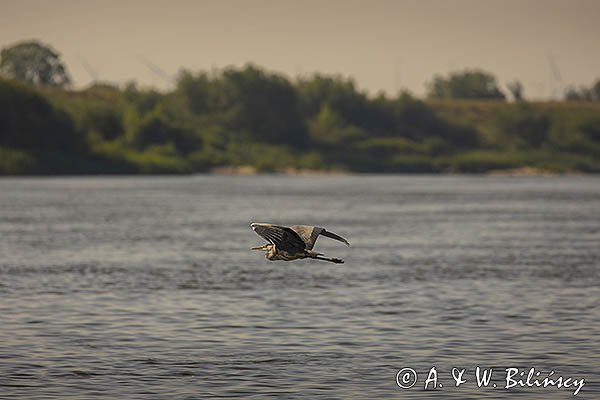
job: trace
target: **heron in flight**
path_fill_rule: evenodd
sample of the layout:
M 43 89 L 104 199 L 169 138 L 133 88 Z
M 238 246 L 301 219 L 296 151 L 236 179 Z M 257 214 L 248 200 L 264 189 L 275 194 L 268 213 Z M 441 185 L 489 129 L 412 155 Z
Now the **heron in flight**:
M 337 240 L 344 243 L 349 246 L 348 241 L 334 233 L 328 231 L 321 227 L 302 225 L 296 225 L 288 227 L 264 223 L 252 223 L 251 228 L 260 236 L 270 243 L 261 246 L 252 248 L 252 250 L 264 250 L 266 259 L 273 261 L 278 260 L 289 261 L 298 259 L 309 258 L 337 263 L 344 263 L 343 259 L 324 257 L 323 253 L 319 253 L 312 250 L 317 239 L 321 235 Z

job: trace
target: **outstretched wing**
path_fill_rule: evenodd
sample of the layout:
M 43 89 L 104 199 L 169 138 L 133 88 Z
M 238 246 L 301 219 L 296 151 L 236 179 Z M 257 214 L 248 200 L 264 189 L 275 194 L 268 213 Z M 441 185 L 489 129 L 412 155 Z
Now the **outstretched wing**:
M 274 245 L 279 249 L 291 253 L 305 252 L 306 244 L 298 234 L 290 228 L 286 227 L 263 223 L 252 223 L 251 228 L 260 236 Z
M 327 231 L 325 228 L 313 226 L 299 225 L 295 225 L 290 228 L 297 233 L 306 244 L 306 250 L 312 250 L 319 235 L 326 236 L 344 243 L 349 246 L 350 245 L 348 241 L 340 236 L 334 233 Z

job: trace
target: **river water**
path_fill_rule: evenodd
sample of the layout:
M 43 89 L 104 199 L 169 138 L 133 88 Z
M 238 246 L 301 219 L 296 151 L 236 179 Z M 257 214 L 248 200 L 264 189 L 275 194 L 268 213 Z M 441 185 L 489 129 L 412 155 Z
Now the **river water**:
M 311 177 L 251 176 L 0 178 L 0 398 L 154 399 L 239 397 L 244 398 L 443 398 L 456 399 L 499 398 L 572 399 L 576 381 L 585 380 L 576 398 L 600 399 L 600 178 L 586 176 L 521 178 L 470 176 L 396 176 L 360 175 Z M 272 263 L 250 247 L 265 243 L 248 227 L 251 222 L 321 225 L 351 241 L 351 248 L 325 237 L 318 240 L 316 250 L 347 260 L 341 265 L 311 260 Z M 534 378 L 572 378 L 570 387 L 508 387 L 508 368 L 527 374 L 534 367 Z M 408 390 L 397 386 L 397 372 L 410 367 L 417 373 L 417 384 Z M 493 369 L 489 384 L 478 388 L 475 369 Z M 464 369 L 464 383 L 456 387 L 451 368 Z

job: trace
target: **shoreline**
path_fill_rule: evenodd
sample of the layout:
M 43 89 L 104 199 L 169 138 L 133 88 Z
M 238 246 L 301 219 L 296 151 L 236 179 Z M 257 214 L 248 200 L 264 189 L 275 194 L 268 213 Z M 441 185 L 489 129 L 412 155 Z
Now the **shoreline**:
M 593 173 L 588 173 L 577 171 L 572 171 L 558 172 L 541 168 L 524 166 L 526 167 L 522 167 L 503 169 L 495 169 L 483 172 L 429 172 L 423 173 L 415 172 L 411 173 L 399 172 L 379 172 L 374 174 L 387 175 L 397 175 L 401 174 L 406 175 L 471 175 L 497 177 L 550 177 L 563 176 L 598 175 Z M 370 173 L 342 170 L 329 170 L 307 169 L 290 167 L 280 170 L 269 172 L 261 172 L 254 167 L 249 165 L 242 166 L 230 166 L 213 168 L 205 173 L 209 175 L 234 176 L 278 175 L 291 176 L 338 176 L 349 175 L 372 174 Z
M 278 176 L 301 177 L 371 175 L 382 175 L 439 176 L 473 176 L 496 177 L 535 177 L 600 176 L 599 173 L 577 171 L 573 170 L 560 172 L 533 167 L 523 167 L 504 169 L 495 169 L 482 172 L 455 172 L 451 171 L 431 172 L 367 172 L 343 170 L 332 170 L 306 169 L 290 167 L 284 169 L 272 171 L 261 171 L 250 165 L 242 166 L 227 166 L 211 168 L 205 171 L 182 173 L 67 173 L 36 173 L 14 174 L 0 174 L 0 178 L 33 178 L 78 177 L 142 177 L 157 176 L 166 177 L 171 176 L 175 177 L 199 175 L 216 176 Z
M 507 177 L 531 177 L 535 176 L 542 177 L 569 176 L 588 175 L 595 175 L 593 174 L 585 173 L 577 171 L 572 171 L 558 172 L 541 168 L 531 167 L 519 167 L 517 168 L 489 170 L 483 174 L 489 176 Z
M 347 175 L 356 174 L 357 172 L 346 171 L 342 170 L 329 170 L 309 169 L 289 167 L 279 170 L 264 172 L 259 171 L 258 169 L 250 165 L 245 165 L 241 166 L 235 166 L 215 167 L 206 172 L 207 174 L 211 175 L 234 176 L 245 176 L 268 175 L 302 176 L 326 176 Z

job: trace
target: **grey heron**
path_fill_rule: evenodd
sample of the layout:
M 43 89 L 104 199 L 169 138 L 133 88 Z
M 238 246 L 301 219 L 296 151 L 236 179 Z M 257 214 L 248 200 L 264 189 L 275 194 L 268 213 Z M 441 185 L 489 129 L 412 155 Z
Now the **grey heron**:
M 289 261 L 298 259 L 309 258 L 337 263 L 344 263 L 343 259 L 324 257 L 323 253 L 319 253 L 312 250 L 317 239 L 321 235 L 337 240 L 344 243 L 349 246 L 350 245 L 347 240 L 336 234 L 328 231 L 324 228 L 320 227 L 304 225 L 296 225 L 288 227 L 265 223 L 252 223 L 251 228 L 260 236 L 270 243 L 261 246 L 252 248 L 252 250 L 264 250 L 266 259 L 273 261 L 278 260 Z

